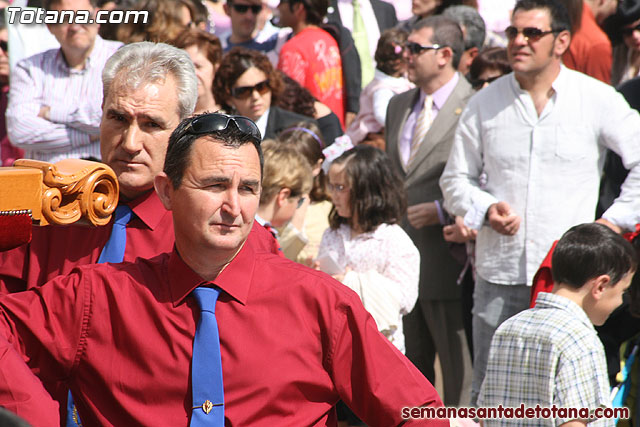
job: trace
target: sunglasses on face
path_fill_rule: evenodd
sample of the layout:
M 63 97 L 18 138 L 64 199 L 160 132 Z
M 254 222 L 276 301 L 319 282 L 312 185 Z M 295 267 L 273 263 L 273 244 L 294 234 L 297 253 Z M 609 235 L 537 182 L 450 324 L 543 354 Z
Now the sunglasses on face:
M 244 14 L 249 10 L 255 15 L 259 14 L 260 13 L 262 9 L 262 5 L 249 5 L 235 4 L 231 4 L 231 6 L 237 13 Z
M 509 41 L 511 41 L 515 39 L 520 32 L 527 41 L 536 41 L 548 34 L 559 32 L 560 30 L 553 30 L 544 31 L 538 28 L 534 27 L 526 27 L 520 30 L 513 26 L 510 26 L 505 29 L 505 34 Z
M 306 199 L 306 197 L 300 197 L 300 198 L 297 203 L 296 209 L 299 209 L 304 203 Z
M 414 42 L 407 42 L 406 41 L 405 46 L 411 55 L 417 55 L 424 51 L 433 50 L 438 50 L 445 47 L 438 44 L 429 45 L 425 46 Z
M 9 42 L 0 40 L 0 48 L 3 52 L 7 53 L 8 51 L 8 43 Z
M 481 89 L 486 84 L 488 84 L 494 81 L 500 77 L 502 76 L 493 76 L 495 77 L 490 77 L 486 79 L 476 79 L 472 80 L 471 84 L 474 89 L 477 90 Z
M 639 32 L 640 30 L 640 24 L 637 25 L 633 27 L 626 27 L 622 29 L 622 35 L 626 37 L 628 37 L 632 35 L 634 31 L 638 30 Z
M 271 90 L 268 78 L 267 80 L 262 81 L 253 86 L 244 86 L 238 87 L 231 89 L 231 94 L 234 98 L 241 99 L 245 99 L 249 97 L 255 89 L 261 96 Z
M 259 130 L 254 122 L 246 117 L 240 116 L 229 115 L 218 113 L 212 113 L 196 117 L 190 122 L 180 133 L 175 139 L 178 140 L 186 134 L 197 135 L 209 134 L 213 132 L 227 129 L 229 123 L 233 123 L 239 131 L 250 137 L 260 144 L 262 138 Z

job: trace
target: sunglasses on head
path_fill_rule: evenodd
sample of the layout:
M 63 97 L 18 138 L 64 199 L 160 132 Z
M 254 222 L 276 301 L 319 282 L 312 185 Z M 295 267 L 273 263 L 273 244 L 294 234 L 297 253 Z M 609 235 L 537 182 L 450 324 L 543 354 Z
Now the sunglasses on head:
M 248 5 L 238 4 L 232 3 L 231 6 L 235 11 L 241 14 L 247 13 L 248 10 L 252 10 L 250 11 L 255 15 L 259 14 L 260 13 L 262 9 L 262 5 Z
M 637 25 L 632 27 L 626 27 L 622 29 L 622 35 L 627 37 L 632 35 L 634 31 L 638 30 L 639 32 L 640 30 L 640 24 Z
M 260 132 L 255 123 L 247 117 L 234 115 L 229 115 L 218 113 L 212 113 L 210 114 L 202 115 L 195 118 L 182 130 L 175 140 L 182 138 L 185 134 L 198 135 L 202 135 L 224 130 L 229 126 L 229 123 L 233 123 L 239 131 L 243 133 L 260 143 L 262 139 Z
M 538 28 L 534 27 L 526 27 L 520 30 L 513 26 L 510 26 L 505 29 L 505 35 L 510 41 L 515 39 L 520 32 L 522 33 L 524 38 L 528 41 L 536 41 L 548 34 L 559 32 L 562 30 L 553 30 L 544 31 Z
M 270 84 L 268 79 L 263 81 L 253 86 L 244 86 L 233 88 L 231 90 L 231 94 L 234 98 L 241 99 L 245 99 L 249 97 L 255 89 L 261 96 L 271 90 Z
M 414 55 L 417 55 L 424 51 L 433 50 L 438 50 L 448 46 L 442 46 L 438 44 L 429 45 L 425 46 L 414 42 L 407 42 L 406 41 L 405 46 L 410 53 Z

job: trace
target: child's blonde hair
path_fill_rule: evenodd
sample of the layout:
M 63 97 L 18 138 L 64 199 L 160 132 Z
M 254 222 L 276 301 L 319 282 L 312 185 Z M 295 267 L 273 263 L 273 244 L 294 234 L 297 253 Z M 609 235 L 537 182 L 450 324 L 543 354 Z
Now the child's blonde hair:
M 271 202 L 276 195 L 281 189 L 286 188 L 290 189 L 292 197 L 308 194 L 312 187 L 313 179 L 312 174 L 312 170 L 306 158 L 293 147 L 287 144 L 281 144 L 274 140 L 267 139 L 263 141 L 261 145 L 264 155 L 264 167 L 260 203 L 265 204 Z

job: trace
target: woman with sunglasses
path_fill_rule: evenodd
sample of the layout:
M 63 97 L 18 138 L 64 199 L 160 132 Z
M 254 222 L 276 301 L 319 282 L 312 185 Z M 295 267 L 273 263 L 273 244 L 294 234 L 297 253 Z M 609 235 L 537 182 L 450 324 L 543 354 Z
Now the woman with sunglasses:
M 226 111 L 247 117 L 255 122 L 264 138 L 275 138 L 280 131 L 300 121 L 314 122 L 314 120 L 296 113 L 284 110 L 276 106 L 276 100 L 283 90 L 283 81 L 273 67 L 267 56 L 257 51 L 235 46 L 224 56 L 214 79 L 213 90 L 214 97 Z
M 508 61 L 506 48 L 496 47 L 491 47 L 482 50 L 474 59 L 471 64 L 469 71 L 470 82 L 475 90 L 479 90 L 485 87 L 498 78 L 512 71 Z
M 615 86 L 640 75 L 640 18 L 636 12 L 635 20 L 631 22 L 626 22 L 619 31 L 623 43 L 614 47 L 613 52 L 613 61 L 611 77 L 611 84 Z

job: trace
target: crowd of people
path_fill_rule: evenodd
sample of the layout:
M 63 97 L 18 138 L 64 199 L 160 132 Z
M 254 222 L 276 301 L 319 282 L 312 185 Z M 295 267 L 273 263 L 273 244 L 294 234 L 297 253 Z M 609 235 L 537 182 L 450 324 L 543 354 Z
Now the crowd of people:
M 0 254 L 0 410 L 0 421 L 18 416 L 35 425 L 398 425 L 405 422 L 403 407 L 534 406 L 596 409 L 610 407 L 622 342 L 639 334 L 640 285 L 633 279 L 638 263 L 634 240 L 640 215 L 640 1 L 590 0 L 47 0 L 28 3 L 52 11 L 147 11 L 148 22 L 46 24 L 60 47 L 24 56 L 8 36 L 16 33 L 0 8 L 0 165 L 9 166 L 19 157 L 54 163 L 68 157 L 102 161 L 113 169 L 119 182 L 119 202 L 109 226 L 91 228 L 81 225 L 34 227 L 30 243 Z M 585 425 L 592 420 L 581 415 L 539 419 L 486 419 L 485 425 Z M 442 418 L 411 420 L 433 426 L 474 421 Z M 614 420 L 601 418 L 593 425 L 613 425 Z M 10 54 L 20 58 L 10 70 Z

